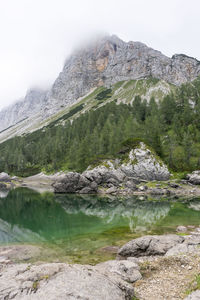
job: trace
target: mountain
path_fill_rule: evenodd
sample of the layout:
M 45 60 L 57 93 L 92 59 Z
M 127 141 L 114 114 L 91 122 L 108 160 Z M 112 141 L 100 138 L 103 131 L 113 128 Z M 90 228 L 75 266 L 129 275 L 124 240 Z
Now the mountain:
M 1 111 L 0 112 L 0 130 L 4 130 L 6 128 L 24 120 L 25 120 L 33 115 L 35 115 L 40 112 L 44 105 L 45 105 L 45 101 L 47 92 L 39 89 L 32 89 L 27 92 L 27 93 L 24 99 L 20 100 L 6 108 L 5 108 Z
M 63 69 L 49 91 L 32 90 L 28 92 L 24 99 L 5 109 L 0 112 L 0 130 L 4 130 L 8 127 L 20 123 L 16 130 L 7 132 L 6 138 L 4 134 L 2 140 L 13 135 L 35 130 L 42 126 L 43 122 L 56 113 L 63 110 L 76 103 L 84 96 L 100 86 L 110 87 L 120 81 L 137 80 L 151 78 L 155 78 L 163 80 L 168 83 L 178 86 L 183 83 L 192 81 L 200 75 L 200 61 L 182 54 L 177 54 L 169 58 L 158 51 L 148 47 L 144 44 L 139 42 L 124 42 L 116 36 L 106 36 L 81 49 L 74 52 L 66 61 Z
M 198 170 L 200 166 L 200 75 L 200 62 L 184 55 L 174 55 L 171 59 L 139 42 L 126 43 L 114 36 L 103 38 L 81 50 L 77 50 L 66 62 L 62 71 L 49 91 L 32 90 L 27 93 L 26 98 L 0 113 L 2 126 L 10 126 L 0 131 L 0 172 L 23 176 L 33 175 L 40 172 L 71 171 L 83 172 L 89 165 L 94 166 L 104 159 L 118 158 L 126 162 L 127 158 L 124 149 L 124 142 L 129 141 L 134 146 L 136 142 L 143 142 L 158 155 L 171 170 L 178 172 Z
M 109 86 L 123 80 L 132 80 L 147 78 L 151 77 L 161 79 L 173 84 L 178 85 L 195 79 L 200 73 L 200 62 L 193 58 L 183 55 L 175 55 L 170 58 L 167 57 L 160 52 L 148 47 L 144 44 L 139 42 L 129 42 L 127 43 L 114 36 L 103 38 L 91 45 L 74 53 L 66 62 L 62 71 L 52 87 L 49 97 L 57 103 L 61 103 L 68 105 L 75 102 L 77 98 L 86 94 L 92 88 L 104 85 Z

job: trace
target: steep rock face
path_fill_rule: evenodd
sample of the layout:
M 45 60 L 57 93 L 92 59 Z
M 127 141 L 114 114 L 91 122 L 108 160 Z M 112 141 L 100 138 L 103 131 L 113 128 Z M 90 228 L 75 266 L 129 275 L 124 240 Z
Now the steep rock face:
M 148 47 L 144 44 L 139 42 L 125 42 L 115 36 L 107 36 L 91 44 L 83 49 L 76 51 L 67 59 L 63 69 L 56 80 L 48 93 L 38 90 L 31 90 L 23 100 L 19 101 L 0 112 L 0 131 L 28 117 L 39 114 L 40 116 L 37 121 L 42 121 L 63 108 L 74 103 L 81 97 L 90 92 L 93 88 L 104 85 L 109 86 L 123 80 L 140 79 L 145 79 L 151 77 L 157 78 L 173 84 L 178 85 L 193 80 L 200 75 L 200 62 L 194 58 L 189 57 L 183 54 L 175 55 L 170 58 L 158 51 Z M 30 117 L 30 122 L 34 122 Z
M 200 73 L 200 62 L 193 58 L 183 55 L 175 55 L 171 58 L 167 57 L 158 51 L 148 47 L 144 44 L 139 42 L 130 42 L 126 43 L 115 36 L 111 36 L 101 39 L 83 50 L 78 51 L 67 60 L 63 69 L 53 86 L 49 95 L 49 100 L 56 102 L 71 103 L 75 102 L 77 98 L 84 95 L 92 88 L 97 86 L 106 85 L 108 86 L 122 80 L 138 79 L 152 77 L 158 78 L 174 84 L 179 85 L 185 82 L 195 79 Z
M 33 90 L 28 91 L 24 99 L 19 101 L 12 105 L 4 109 L 0 112 L 0 130 L 3 130 L 31 116 L 36 114 L 41 111 L 42 108 L 45 107 L 46 91 L 39 90 L 35 89 L 31 89 Z

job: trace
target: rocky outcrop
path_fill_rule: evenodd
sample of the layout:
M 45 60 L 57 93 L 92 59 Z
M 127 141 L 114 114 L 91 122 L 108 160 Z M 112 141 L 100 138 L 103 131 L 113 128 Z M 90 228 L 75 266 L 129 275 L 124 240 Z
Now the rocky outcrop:
M 187 175 L 186 177 L 189 182 L 195 185 L 200 185 L 200 172 L 198 169 L 197 171 L 193 171 L 191 174 L 187 174 Z
M 0 182 L 10 182 L 11 180 L 10 176 L 6 173 L 5 172 L 1 172 L 3 173 L 0 173 Z
M 98 186 L 96 182 L 88 180 L 86 177 L 78 173 L 73 172 L 69 172 L 69 173 L 63 176 L 60 180 L 53 183 L 54 190 L 55 192 L 64 193 L 78 193 L 85 194 L 96 193 L 97 191 Z
M 163 255 L 171 248 L 179 244 L 183 243 L 184 239 L 184 237 L 172 234 L 168 234 L 170 235 L 156 236 L 158 235 L 146 236 L 135 239 L 129 242 L 119 249 L 118 253 L 119 257 L 132 257 L 130 256 L 137 257 L 143 256 L 158 255 Z
M 134 262 L 129 260 L 122 260 L 120 261 L 114 260 L 110 261 L 107 261 L 96 265 L 96 269 L 100 271 L 102 273 L 106 275 L 108 275 L 111 273 L 119 275 L 123 280 L 133 283 L 142 278 L 142 276 L 139 270 L 141 270 L 140 269 L 137 263 Z
M 0 299 L 4 299 L 37 300 L 41 299 L 48 300 L 60 299 L 73 300 L 83 299 L 94 300 L 100 300 L 104 299 L 109 300 L 117 299 L 124 300 L 131 300 L 134 295 L 133 286 L 121 279 L 120 274 L 100 272 L 96 267 L 80 265 L 72 265 L 57 263 L 53 263 L 49 264 L 32 265 L 24 264 L 12 265 L 1 267 L 0 272 Z
M 130 177 L 135 177 L 140 179 L 149 180 L 147 181 L 157 180 L 161 181 L 164 180 L 168 180 L 170 176 L 170 174 L 166 165 L 151 151 L 148 148 L 144 143 L 140 143 L 139 147 L 130 151 L 128 161 L 121 164 L 120 169 L 125 174 Z
M 152 180 L 160 180 L 160 181 L 169 179 L 170 174 L 166 166 L 160 159 L 156 157 L 154 153 L 148 149 L 148 147 L 143 143 L 141 143 L 136 149 L 132 149 L 125 160 L 120 159 L 103 161 L 102 164 L 94 168 L 89 167 L 86 171 L 81 174 L 72 172 L 68 173 L 54 183 L 53 182 L 54 191 L 60 193 L 92 193 L 101 192 L 111 194 L 120 192 L 131 193 L 137 190 L 137 184 L 145 180 L 151 181 Z

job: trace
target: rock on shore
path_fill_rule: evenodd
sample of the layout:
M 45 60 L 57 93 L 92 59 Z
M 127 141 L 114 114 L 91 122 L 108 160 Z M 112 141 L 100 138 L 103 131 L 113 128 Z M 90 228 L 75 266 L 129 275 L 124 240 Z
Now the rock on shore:
M 53 183 L 54 191 L 58 193 L 94 193 L 101 192 L 101 188 L 107 189 L 107 193 L 114 193 L 122 189 L 128 192 L 133 191 L 137 189 L 136 185 L 142 181 L 146 181 L 159 180 L 159 181 L 168 180 L 170 176 L 167 166 L 151 151 L 148 148 L 144 143 L 140 143 L 138 147 L 130 151 L 126 159 L 105 160 L 98 166 L 93 169 L 89 168 L 81 174 L 73 172 L 70 172 Z
M 33 300 L 53 300 L 57 299 L 76 300 L 80 299 L 97 300 L 103 300 L 101 299 L 111 300 L 115 299 L 122 300 L 131 300 L 134 294 L 133 286 L 121 279 L 120 273 L 100 272 L 97 267 L 78 265 L 71 265 L 60 263 L 52 263 L 50 264 L 44 264 L 36 265 L 22 264 L 5 266 L 0 268 L 0 299 Z
M 187 174 L 187 178 L 190 183 L 196 185 L 200 185 L 200 170 L 196 170 L 198 171 L 194 171 L 190 174 Z

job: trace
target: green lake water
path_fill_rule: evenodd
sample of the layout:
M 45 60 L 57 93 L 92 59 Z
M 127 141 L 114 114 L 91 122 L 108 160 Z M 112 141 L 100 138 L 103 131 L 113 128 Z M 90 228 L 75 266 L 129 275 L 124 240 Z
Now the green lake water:
M 137 197 L 131 196 L 123 198 L 117 197 L 110 198 L 108 197 L 90 195 L 56 195 L 52 193 L 46 193 L 40 194 L 34 191 L 24 188 L 19 188 L 9 192 L 7 196 L 0 199 L 0 245 L 19 244 L 36 244 L 51 250 L 64 260 L 83 262 L 97 262 L 111 257 L 111 254 L 105 252 L 102 248 L 109 246 L 119 246 L 136 237 L 146 234 L 160 234 L 170 232 L 175 232 L 177 225 L 200 225 L 200 199 L 172 201 L 165 199 L 161 199 L 141 200 Z M 49 260 L 53 259 L 49 253 Z

